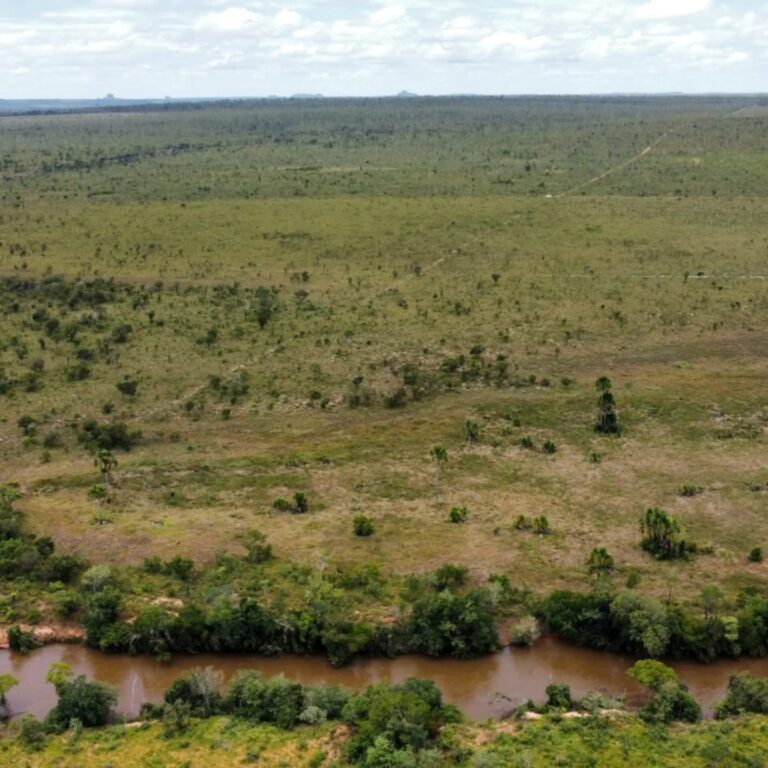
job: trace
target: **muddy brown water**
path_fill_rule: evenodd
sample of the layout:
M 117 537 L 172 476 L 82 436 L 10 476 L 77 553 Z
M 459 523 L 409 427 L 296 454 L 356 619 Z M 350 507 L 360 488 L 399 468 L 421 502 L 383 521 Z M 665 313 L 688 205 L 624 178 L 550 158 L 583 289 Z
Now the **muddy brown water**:
M 433 680 L 442 690 L 447 701 L 457 705 L 473 720 L 501 717 L 527 698 L 543 701 L 545 687 L 552 682 L 569 684 L 575 697 L 592 690 L 625 695 L 630 703 L 640 701 L 641 691 L 624 673 L 634 662 L 633 658 L 575 647 L 553 638 L 544 638 L 529 649 L 505 649 L 498 653 L 469 661 L 406 656 L 395 659 L 359 659 L 342 668 L 333 668 L 324 658 L 291 656 L 268 658 L 251 655 L 214 655 L 179 656 L 166 663 L 147 657 L 105 654 L 79 645 L 50 645 L 24 656 L 8 651 L 0 651 L 0 673 L 12 673 L 20 684 L 11 690 L 7 699 L 14 717 L 27 711 L 41 718 L 55 703 L 55 693 L 44 678 L 52 662 L 66 662 L 77 673 L 113 685 L 118 689 L 118 710 L 128 715 L 136 715 L 143 701 L 159 702 L 173 680 L 191 668 L 212 666 L 222 671 L 226 681 L 240 669 L 257 670 L 268 677 L 280 674 L 304 684 L 336 684 L 358 689 L 379 681 L 399 682 L 413 676 Z M 708 714 L 723 695 L 730 676 L 739 671 L 748 671 L 757 676 L 768 676 L 768 659 L 737 661 L 728 660 L 706 665 L 693 662 L 671 663 Z

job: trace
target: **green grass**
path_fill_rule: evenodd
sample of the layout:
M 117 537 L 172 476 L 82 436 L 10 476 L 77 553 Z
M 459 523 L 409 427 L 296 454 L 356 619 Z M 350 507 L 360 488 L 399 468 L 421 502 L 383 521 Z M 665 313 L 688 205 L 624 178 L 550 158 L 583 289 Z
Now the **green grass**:
M 476 583 L 497 572 L 538 591 L 590 585 L 583 561 L 594 546 L 606 546 L 617 561 L 617 584 L 636 570 L 643 591 L 695 602 L 701 585 L 717 580 L 729 591 L 768 584 L 766 566 L 745 563 L 747 551 L 768 541 L 764 492 L 748 486 L 765 481 L 765 279 L 768 166 L 765 161 L 766 116 L 730 117 L 745 99 L 690 99 L 419 100 L 413 104 L 338 102 L 139 113 L 0 118 L 0 172 L 4 177 L 0 223 L 0 273 L 20 282 L 0 285 L 0 371 L 18 384 L 0 400 L 0 452 L 4 479 L 21 482 L 30 528 L 97 562 L 138 564 L 146 555 L 182 553 L 205 563 L 223 550 L 241 552 L 240 536 L 254 527 L 264 530 L 281 559 L 346 566 L 375 559 L 392 578 L 453 562 L 467 565 Z M 86 493 L 99 477 L 77 435 L 85 418 L 121 420 L 144 435 L 132 452 L 120 454 L 107 526 L 97 526 L 98 506 Z M 638 521 L 643 509 L 657 504 L 679 517 L 692 539 L 715 550 L 688 563 L 659 564 L 640 552 Z M 106 301 L 90 307 L 24 283 L 61 274 L 68 284 L 100 276 L 116 282 Z M 625 433 L 618 440 L 595 435 L 596 377 L 612 377 Z M 644 158 L 570 195 L 564 193 L 634 155 L 667 131 L 668 135 Z M 512 529 L 518 515 L 549 517 L 553 535 L 538 538 Z M 254 317 L 258 287 L 275 289 L 277 310 L 262 330 Z M 272 501 L 306 491 L 309 515 L 276 513 Z M 365 541 L 352 535 L 351 518 L 361 512 L 374 518 L 377 533 Z M 438 494 L 429 450 L 440 443 L 450 454 Z M 87 379 L 67 380 L 80 349 L 91 353 Z M 451 527 L 446 514 L 454 504 L 470 508 L 469 523 Z M 471 417 L 481 425 L 479 444 L 465 444 L 462 425 Z M 138 394 L 126 398 L 115 387 L 127 374 L 138 381 Z M 36 435 L 24 440 L 16 422 L 26 414 L 37 422 Z M 30 372 L 41 366 L 38 391 L 24 391 Z M 110 339 L 121 323 L 133 326 L 124 344 Z M 679 496 L 684 483 L 706 489 L 693 499 Z M 387 399 L 404 387 L 404 407 L 387 408 Z M 45 330 L 52 318 L 75 336 Z M 533 452 L 518 445 L 526 434 L 536 443 Z M 57 446 L 45 450 L 43 440 L 56 431 Z M 540 450 L 547 439 L 558 447 L 552 456 Z
M 484 767 L 530 766 L 536 768 L 562 764 L 574 768 L 618 768 L 629 764 L 646 768 L 708 768 L 715 766 L 753 768 L 764 764 L 768 733 L 766 717 L 746 716 L 727 722 L 707 722 L 700 725 L 670 728 L 644 725 L 637 717 L 561 719 L 549 716 L 540 721 L 523 725 L 510 721 L 497 724 L 460 726 L 443 735 L 444 755 L 438 753 L 433 764 Z M 172 766 L 223 766 L 255 764 L 273 767 L 347 765 L 339 758 L 345 739 L 345 730 L 338 723 L 286 732 L 264 725 L 254 726 L 219 717 L 193 724 L 186 734 L 164 739 L 160 724 L 87 730 L 76 737 L 69 733 L 49 739 L 42 751 L 32 751 L 9 739 L 0 741 L 0 754 L 9 764 L 37 768 L 48 766 L 102 768 L 106 765 L 125 765 L 164 768 Z

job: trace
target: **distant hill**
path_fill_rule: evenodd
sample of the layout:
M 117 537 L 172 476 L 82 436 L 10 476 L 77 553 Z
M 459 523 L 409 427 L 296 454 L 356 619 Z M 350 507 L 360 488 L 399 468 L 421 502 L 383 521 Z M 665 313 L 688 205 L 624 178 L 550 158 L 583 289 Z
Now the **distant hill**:
M 159 99 L 123 99 L 110 96 L 94 99 L 22 99 L 14 100 L 0 99 L 0 113 L 58 112 L 80 110 L 109 109 L 147 105 L 197 103 L 211 102 L 219 100 L 212 98 L 184 99 L 173 99 L 169 98 Z

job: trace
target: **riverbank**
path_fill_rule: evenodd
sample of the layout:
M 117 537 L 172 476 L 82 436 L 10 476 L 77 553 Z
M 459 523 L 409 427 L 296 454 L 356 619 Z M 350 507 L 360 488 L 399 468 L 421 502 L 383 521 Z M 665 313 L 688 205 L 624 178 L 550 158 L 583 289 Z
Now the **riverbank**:
M 694 726 L 678 726 L 665 730 L 661 739 L 658 727 L 647 725 L 634 716 L 614 720 L 600 717 L 564 719 L 550 715 L 534 722 L 509 721 L 487 724 L 463 724 L 444 727 L 441 743 L 454 746 L 444 755 L 436 755 L 430 765 L 493 768 L 523 765 L 533 768 L 550 768 L 558 763 L 573 768 L 606 768 L 660 766 L 667 768 L 711 768 L 715 766 L 750 768 L 761 765 L 768 750 L 768 717 L 744 716 L 725 722 L 707 722 Z M 161 723 L 145 723 L 135 727 L 116 726 L 51 737 L 40 751 L 32 751 L 14 740 L 0 739 L 1 759 L 11 765 L 24 765 L 33 768 L 55 765 L 59 768 L 102 768 L 106 764 L 126 766 L 150 765 L 159 768 L 186 765 L 191 767 L 222 768 L 252 763 L 269 768 L 284 766 L 302 768 L 344 765 L 342 754 L 350 732 L 338 723 L 302 727 L 294 731 L 282 731 L 276 727 L 239 722 L 225 716 L 192 722 L 184 733 L 168 738 Z
M 84 628 L 74 625 L 40 625 L 20 624 L 19 627 L 22 631 L 30 633 L 36 643 L 42 646 L 63 643 L 78 643 L 84 641 L 86 636 Z M 0 626 L 0 650 L 8 650 L 10 646 L 8 634 L 10 627 Z

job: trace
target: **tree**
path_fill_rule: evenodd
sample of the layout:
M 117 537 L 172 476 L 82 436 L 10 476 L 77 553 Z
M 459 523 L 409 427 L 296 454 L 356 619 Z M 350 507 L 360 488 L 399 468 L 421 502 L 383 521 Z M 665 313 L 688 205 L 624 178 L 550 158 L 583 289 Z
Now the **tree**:
M 6 717 L 8 713 L 7 700 L 6 696 L 12 687 L 18 685 L 18 681 L 12 674 L 5 673 L 0 675 L 0 712 Z
M 165 702 L 169 704 L 179 701 L 184 702 L 190 706 L 192 714 L 201 717 L 209 717 L 221 711 L 223 702 L 221 691 L 223 680 L 223 675 L 221 671 L 209 666 L 203 669 L 199 668 L 193 670 L 174 681 L 164 695 Z
M 595 427 L 596 431 L 603 434 L 620 434 L 621 429 L 618 420 L 618 412 L 616 406 L 615 399 L 612 393 L 612 381 L 606 376 L 602 376 L 596 380 L 595 386 L 600 394 L 598 401 L 599 411 L 597 423 Z
M 626 672 L 627 676 L 635 680 L 646 687 L 653 692 L 657 692 L 665 682 L 678 682 L 678 677 L 676 671 L 661 662 L 650 659 L 644 659 L 638 661 Z
M 681 526 L 677 520 L 660 508 L 654 507 L 647 509 L 641 520 L 642 548 L 659 559 L 663 560 L 679 558 L 684 558 L 696 551 L 696 546 L 680 538 Z
M 715 716 L 719 720 L 732 715 L 738 715 L 745 712 L 768 714 L 768 678 L 752 678 L 749 673 L 738 673 L 730 678 L 726 694 L 723 700 L 716 705 Z
M 248 562 L 253 564 L 257 564 L 269 561 L 273 556 L 272 545 L 268 543 L 265 534 L 258 530 L 251 530 L 245 537 L 243 542 L 246 549 L 246 555 L 244 559 Z
M 60 662 L 51 664 L 46 680 L 53 685 L 58 696 L 58 703 L 47 715 L 46 722 L 55 729 L 62 730 L 70 725 L 72 720 L 77 720 L 85 727 L 104 726 L 114 718 L 113 708 L 117 700 L 116 691 L 111 687 L 96 681 L 90 682 L 82 675 L 70 681 L 73 672 L 68 665 Z
M 465 440 L 469 443 L 474 443 L 479 440 L 480 430 L 478 423 L 473 420 L 467 420 L 464 425 Z
M 96 466 L 102 474 L 104 479 L 104 485 L 108 487 L 111 481 L 111 472 L 116 468 L 118 463 L 116 458 L 113 455 L 110 450 L 102 448 L 97 451 L 94 457 L 94 466 Z
M 701 709 L 698 703 L 688 692 L 687 688 L 679 682 L 677 674 L 673 669 L 655 660 L 645 659 L 637 662 L 626 674 L 648 688 L 651 694 L 649 702 L 641 711 L 641 717 L 651 723 L 664 723 L 680 720 L 688 722 L 695 722 L 701 717 Z
M 614 570 L 614 559 L 603 546 L 592 550 L 587 560 L 587 566 L 588 572 L 592 575 L 597 575 L 609 573 Z

